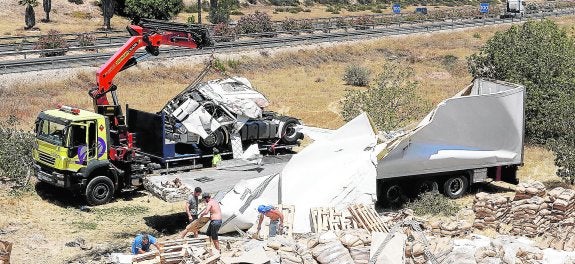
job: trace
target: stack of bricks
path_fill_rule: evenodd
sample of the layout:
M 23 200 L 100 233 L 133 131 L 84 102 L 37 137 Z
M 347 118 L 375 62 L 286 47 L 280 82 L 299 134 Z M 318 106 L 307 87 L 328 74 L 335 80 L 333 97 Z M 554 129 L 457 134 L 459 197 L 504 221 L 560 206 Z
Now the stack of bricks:
M 463 220 L 458 221 L 435 221 L 430 223 L 431 228 L 431 232 L 436 235 L 443 237 L 448 237 L 463 236 L 471 233 L 472 229 L 472 224 Z
M 488 194 L 483 192 L 475 195 L 473 206 L 473 210 L 475 214 L 475 219 L 473 225 L 476 228 L 482 230 L 488 228 L 492 228 L 498 230 L 501 224 L 502 223 L 507 221 L 507 216 L 510 209 L 510 201 L 509 197 L 505 197 L 501 195 L 497 194 Z
M 541 182 L 526 182 L 518 185 L 514 199 L 511 203 L 510 218 L 510 223 L 512 226 L 511 233 L 515 235 L 524 235 L 530 237 L 534 237 L 543 233 L 549 229 L 549 215 L 550 207 L 548 202 L 546 202 L 546 188 Z
M 561 187 L 557 187 L 550 191 L 547 199 L 546 199 L 550 206 L 550 210 L 548 216 L 551 223 L 559 223 L 569 219 L 573 217 L 573 212 L 575 208 L 575 191 L 570 189 L 565 189 Z

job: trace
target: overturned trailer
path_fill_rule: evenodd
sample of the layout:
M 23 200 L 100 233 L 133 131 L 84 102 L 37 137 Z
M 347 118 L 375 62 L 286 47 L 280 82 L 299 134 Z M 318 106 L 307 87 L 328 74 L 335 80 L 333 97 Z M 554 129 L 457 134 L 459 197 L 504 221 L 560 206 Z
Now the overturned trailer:
M 489 179 L 517 184 L 516 171 L 523 161 L 524 123 L 524 104 L 525 90 L 523 86 L 500 81 L 476 79 L 472 84 L 451 98 L 444 100 L 419 123 L 417 127 L 399 136 L 390 139 L 387 145 L 379 154 L 377 169 L 378 193 L 384 200 L 390 203 L 398 202 L 405 190 L 414 193 L 431 190 L 438 190 L 453 198 L 461 197 L 471 184 L 487 181 Z

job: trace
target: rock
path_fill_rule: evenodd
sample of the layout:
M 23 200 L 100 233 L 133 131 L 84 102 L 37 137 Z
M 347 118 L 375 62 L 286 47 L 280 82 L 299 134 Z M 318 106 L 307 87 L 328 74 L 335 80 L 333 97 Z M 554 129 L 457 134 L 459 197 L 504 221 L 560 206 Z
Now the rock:
M 72 241 L 65 243 L 65 246 L 70 247 L 83 247 L 85 243 L 85 240 L 82 238 L 77 238 Z
M 280 242 L 276 241 L 269 241 L 267 244 L 267 246 L 275 250 L 278 250 L 281 246 L 282 248 L 282 244 Z

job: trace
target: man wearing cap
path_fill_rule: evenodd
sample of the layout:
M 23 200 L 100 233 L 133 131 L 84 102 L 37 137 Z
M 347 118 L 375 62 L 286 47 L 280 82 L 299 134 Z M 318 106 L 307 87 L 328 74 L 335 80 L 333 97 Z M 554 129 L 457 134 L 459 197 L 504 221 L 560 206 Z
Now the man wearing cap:
M 259 236 L 259 231 L 260 231 L 264 216 L 270 218 L 269 233 L 269 237 L 274 237 L 283 229 L 283 225 L 284 217 L 282 212 L 272 206 L 266 205 L 259 205 L 258 208 L 258 212 L 260 213 L 258 223 L 257 231 Z
M 190 223 L 182 233 L 181 236 L 183 238 L 186 236 L 189 231 L 188 227 L 190 227 L 192 222 L 197 219 L 198 219 L 198 212 L 199 196 L 201 195 L 202 191 L 201 187 L 196 187 L 194 191 L 188 198 L 185 205 L 186 212 Z M 198 237 L 198 230 L 194 230 L 194 237 Z
M 207 235 L 209 236 L 217 250 L 220 251 L 220 248 L 218 238 L 218 232 L 221 226 L 222 222 L 222 218 L 221 209 L 218 202 L 212 199 L 209 193 L 203 193 L 202 197 L 207 204 L 207 206 L 200 215 L 200 217 L 205 215 L 210 214 L 210 222 L 207 231 Z
M 132 249 L 131 250 L 133 255 L 142 254 L 150 251 L 150 245 L 154 245 L 158 250 L 159 251 L 161 251 L 160 247 L 156 242 L 156 238 L 150 235 L 146 234 L 140 234 L 142 235 L 137 235 L 132 245 Z

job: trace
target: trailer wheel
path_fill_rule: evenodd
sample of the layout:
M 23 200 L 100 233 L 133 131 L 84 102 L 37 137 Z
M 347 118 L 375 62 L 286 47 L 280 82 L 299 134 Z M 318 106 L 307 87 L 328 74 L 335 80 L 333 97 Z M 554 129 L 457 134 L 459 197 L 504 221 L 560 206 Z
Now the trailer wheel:
M 384 204 L 390 206 L 396 206 L 401 204 L 405 199 L 405 195 L 403 189 L 400 185 L 396 184 L 386 184 L 383 189 L 383 194 Z
M 105 176 L 97 176 L 91 180 L 88 184 L 86 188 L 85 194 L 86 198 L 88 204 L 93 206 L 105 204 L 109 202 L 112 198 L 114 194 L 114 185 L 111 179 Z
M 286 144 L 295 144 L 298 140 L 300 138 L 300 134 L 295 128 L 299 123 L 300 122 L 296 119 L 292 118 L 287 118 L 283 121 L 285 122 L 282 128 L 281 134 L 281 141 Z
M 439 186 L 437 182 L 433 180 L 422 180 L 416 183 L 416 195 L 417 195 L 428 192 L 438 192 L 439 190 Z
M 458 176 L 452 177 L 446 180 L 443 186 L 443 190 L 445 195 L 453 199 L 462 197 L 466 192 L 469 184 L 468 179 L 464 176 L 459 175 L 461 176 Z

